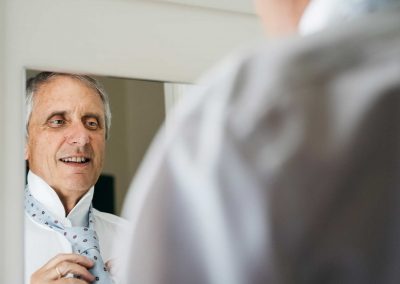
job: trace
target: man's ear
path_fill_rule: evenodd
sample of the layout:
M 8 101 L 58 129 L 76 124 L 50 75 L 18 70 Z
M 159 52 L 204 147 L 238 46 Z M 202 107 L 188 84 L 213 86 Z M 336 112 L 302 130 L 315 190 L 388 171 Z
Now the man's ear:
M 27 144 L 28 143 L 25 143 L 24 154 L 25 160 L 28 160 L 29 158 L 29 148 Z

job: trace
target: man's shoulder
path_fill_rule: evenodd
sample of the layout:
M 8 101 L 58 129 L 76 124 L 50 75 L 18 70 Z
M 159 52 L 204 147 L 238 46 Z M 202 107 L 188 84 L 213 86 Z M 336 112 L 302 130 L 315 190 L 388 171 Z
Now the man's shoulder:
M 250 90 L 243 91 L 243 87 L 250 86 L 265 86 L 266 90 L 277 91 L 298 90 L 299 87 L 310 86 L 327 82 L 349 70 L 362 69 L 372 60 L 381 61 L 385 57 L 398 55 L 397 47 L 400 42 L 400 14 L 397 10 L 364 17 L 329 28 L 315 34 L 265 42 L 245 52 L 235 56 L 235 64 L 230 63 L 230 66 L 236 65 L 227 81 L 231 81 L 231 85 L 241 87 L 235 89 L 235 94 L 238 90 L 247 96 Z

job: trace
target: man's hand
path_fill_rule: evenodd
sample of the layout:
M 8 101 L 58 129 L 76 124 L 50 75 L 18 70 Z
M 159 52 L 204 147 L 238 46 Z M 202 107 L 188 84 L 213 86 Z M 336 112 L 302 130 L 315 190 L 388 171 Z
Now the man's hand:
M 53 258 L 42 267 L 31 275 L 31 284 L 40 284 L 55 283 L 60 284 L 64 283 L 73 284 L 85 284 L 93 282 L 96 278 L 87 270 L 94 265 L 93 261 L 92 261 L 86 257 L 76 254 L 59 254 Z M 72 274 L 79 277 L 81 279 L 75 278 L 66 278 L 64 277 L 69 274 Z

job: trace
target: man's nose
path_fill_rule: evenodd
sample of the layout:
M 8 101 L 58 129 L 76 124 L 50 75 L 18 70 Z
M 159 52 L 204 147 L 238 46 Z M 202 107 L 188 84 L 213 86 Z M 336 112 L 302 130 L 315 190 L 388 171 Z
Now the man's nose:
M 79 124 L 75 125 L 71 125 L 68 132 L 66 136 L 66 142 L 72 145 L 83 146 L 89 143 L 90 139 L 88 132 L 88 131 L 82 124 Z

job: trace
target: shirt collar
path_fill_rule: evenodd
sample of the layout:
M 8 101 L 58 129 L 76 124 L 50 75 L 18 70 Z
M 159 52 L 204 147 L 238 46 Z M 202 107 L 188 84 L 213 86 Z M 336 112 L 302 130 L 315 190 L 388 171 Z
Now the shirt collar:
M 66 218 L 65 215 L 65 209 L 60 199 L 54 190 L 41 178 L 35 174 L 29 170 L 27 179 L 29 188 L 32 195 L 50 211 L 53 216 L 61 220 L 64 220 L 64 226 L 88 226 L 88 212 L 92 201 L 94 190 L 94 185 L 89 190 L 79 201 L 76 205 L 70 212 Z

